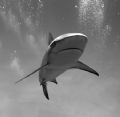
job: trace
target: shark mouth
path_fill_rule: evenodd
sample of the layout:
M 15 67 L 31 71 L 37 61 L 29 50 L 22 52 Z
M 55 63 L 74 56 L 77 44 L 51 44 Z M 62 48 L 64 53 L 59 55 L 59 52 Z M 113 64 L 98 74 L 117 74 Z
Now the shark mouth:
M 81 51 L 82 54 L 83 50 L 79 48 L 66 48 L 68 49 L 64 49 L 57 51 L 59 52 L 54 52 L 57 54 L 64 51 L 69 50 L 76 50 Z

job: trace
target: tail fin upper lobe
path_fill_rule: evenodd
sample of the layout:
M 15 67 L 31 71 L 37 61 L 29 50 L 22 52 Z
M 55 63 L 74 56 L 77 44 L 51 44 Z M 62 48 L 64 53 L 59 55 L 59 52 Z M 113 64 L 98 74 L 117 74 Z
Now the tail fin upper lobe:
M 43 91 L 45 96 L 49 101 L 49 97 L 47 89 L 47 84 L 45 82 L 43 85 L 42 83 Z

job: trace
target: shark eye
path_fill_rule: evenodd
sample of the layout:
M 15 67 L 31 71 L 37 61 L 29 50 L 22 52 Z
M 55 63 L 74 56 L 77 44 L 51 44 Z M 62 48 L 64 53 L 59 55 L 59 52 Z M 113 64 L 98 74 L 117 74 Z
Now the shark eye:
M 55 47 L 56 46 L 56 42 L 54 41 L 51 46 L 51 47 Z

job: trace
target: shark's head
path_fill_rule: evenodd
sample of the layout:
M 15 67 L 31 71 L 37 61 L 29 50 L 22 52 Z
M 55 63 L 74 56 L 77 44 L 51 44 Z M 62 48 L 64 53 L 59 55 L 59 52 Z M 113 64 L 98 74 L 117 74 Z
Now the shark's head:
M 84 50 L 88 40 L 86 35 L 85 35 L 81 33 L 66 33 L 68 34 L 64 34 L 54 39 L 50 44 L 51 45 L 49 45 L 53 52 L 58 52 L 65 49 L 70 49 L 74 48 L 78 49 L 83 53 Z
M 79 33 L 66 33 L 68 34 L 64 34 L 56 38 L 50 43 L 49 47 L 48 51 L 49 49 L 48 57 L 49 55 L 49 60 L 52 65 L 56 67 L 56 66 L 61 67 L 67 67 L 75 63 L 80 57 L 83 53 L 86 45 L 87 43 L 87 36 L 83 34 Z

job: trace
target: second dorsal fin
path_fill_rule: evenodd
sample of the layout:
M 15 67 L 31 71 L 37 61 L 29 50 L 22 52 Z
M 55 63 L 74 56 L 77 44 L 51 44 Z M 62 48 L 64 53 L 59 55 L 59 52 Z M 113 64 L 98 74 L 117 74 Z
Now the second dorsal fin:
M 49 32 L 48 39 L 48 45 L 50 45 L 50 44 L 54 39 L 52 33 Z

